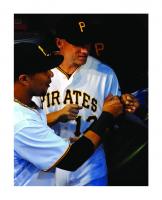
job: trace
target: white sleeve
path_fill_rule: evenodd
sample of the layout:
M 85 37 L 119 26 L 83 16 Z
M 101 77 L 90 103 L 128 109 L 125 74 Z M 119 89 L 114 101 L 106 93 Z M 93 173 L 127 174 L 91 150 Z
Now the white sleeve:
M 114 71 L 109 66 L 105 66 L 107 67 L 106 72 L 107 76 L 105 86 L 105 98 L 111 93 L 112 95 L 116 95 L 120 96 L 121 94 L 121 92 L 118 80 L 116 75 Z
M 110 92 L 111 93 L 114 95 L 116 95 L 120 96 L 121 94 L 121 92 L 118 80 L 116 75 L 114 71 L 112 69 L 112 80 Z
M 57 136 L 51 128 L 42 123 L 42 124 L 37 121 L 31 120 L 20 121 L 25 125 L 20 127 L 22 127 L 15 135 L 15 139 L 14 143 L 15 147 L 15 151 L 24 159 L 29 161 L 30 162 L 38 168 L 42 170 L 46 170 L 53 166 L 64 154 L 68 149 L 69 147 L 69 143 L 58 136 Z

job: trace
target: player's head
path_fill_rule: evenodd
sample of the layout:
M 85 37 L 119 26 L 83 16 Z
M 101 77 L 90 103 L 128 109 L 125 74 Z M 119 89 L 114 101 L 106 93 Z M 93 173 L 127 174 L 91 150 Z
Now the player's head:
M 64 55 L 64 59 L 67 61 L 76 62 L 75 64 L 81 65 L 85 63 L 88 55 L 89 53 L 90 44 L 93 42 L 92 37 L 92 28 L 88 19 L 83 15 L 76 14 L 74 15 L 68 15 L 68 14 L 58 22 L 56 28 L 56 44 L 58 48 L 59 48 L 62 55 Z
M 87 16 L 82 15 L 78 14 L 70 15 L 68 14 L 65 16 L 57 23 L 56 28 L 56 36 L 63 39 L 67 40 L 70 43 L 76 46 L 83 46 L 89 44 L 93 42 L 92 28 L 90 21 Z
M 47 90 L 51 81 L 51 76 L 52 78 L 53 74 L 50 69 L 51 69 L 59 65 L 63 60 L 63 56 L 58 55 L 56 56 L 45 56 L 36 44 L 28 43 L 20 43 L 14 45 L 14 82 L 20 84 L 26 88 L 28 88 L 32 94 L 33 95 L 43 95 Z

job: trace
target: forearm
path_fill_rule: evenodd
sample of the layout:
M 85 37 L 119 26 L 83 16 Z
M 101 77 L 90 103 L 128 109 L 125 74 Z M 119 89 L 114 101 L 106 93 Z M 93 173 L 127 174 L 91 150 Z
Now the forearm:
M 49 126 L 56 124 L 58 122 L 66 122 L 71 120 L 75 120 L 76 116 L 77 115 L 79 111 L 82 107 L 77 105 L 78 104 L 69 104 L 67 105 L 63 108 L 57 111 L 47 114 L 47 122 Z
M 96 121 L 94 126 L 92 125 L 88 131 L 79 139 L 75 143 L 71 145 L 71 147 L 69 151 L 66 155 L 57 165 L 58 168 L 60 168 L 71 171 L 74 171 L 79 167 L 93 154 L 95 150 L 100 144 L 102 139 L 105 136 L 106 132 L 105 134 L 107 128 L 110 129 L 112 125 L 112 118 L 111 114 L 105 115 L 105 113 Z M 109 123 L 108 121 L 110 120 L 111 122 Z
M 57 111 L 50 113 L 46 115 L 47 119 L 47 123 L 50 127 L 51 126 L 55 124 L 60 121 L 60 111 Z
M 57 163 L 56 167 L 66 170 L 70 171 L 74 171 L 78 169 L 94 152 L 95 148 L 91 140 L 90 140 L 84 136 L 81 137 L 81 138 L 76 141 L 76 142 L 72 144 L 68 152 L 59 163 Z

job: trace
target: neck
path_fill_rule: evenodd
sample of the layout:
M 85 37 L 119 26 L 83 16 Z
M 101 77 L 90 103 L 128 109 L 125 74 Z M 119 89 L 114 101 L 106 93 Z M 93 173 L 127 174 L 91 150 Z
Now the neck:
M 15 86 L 14 89 L 14 98 L 21 102 L 22 103 L 28 106 L 30 106 L 32 101 L 31 100 L 32 97 L 29 95 L 27 94 L 29 93 L 25 92 L 27 91 L 22 88 Z
M 32 107 L 32 103 L 31 99 L 29 100 L 27 100 L 18 96 L 14 96 L 15 101 L 20 102 L 25 105 L 31 107 Z
M 70 65 L 66 63 L 62 63 L 59 67 L 66 73 L 68 74 L 72 74 L 80 67 L 77 65 L 72 64 L 74 65 Z

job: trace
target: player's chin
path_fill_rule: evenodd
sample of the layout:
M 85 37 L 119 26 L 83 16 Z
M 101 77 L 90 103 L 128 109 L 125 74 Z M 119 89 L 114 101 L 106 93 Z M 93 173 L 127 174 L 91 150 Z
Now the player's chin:
M 87 57 L 82 57 L 78 59 L 78 64 L 81 65 L 85 64 L 87 60 Z
M 37 95 L 34 96 L 45 96 L 47 92 L 48 87 L 44 88 L 42 88 L 38 93 L 37 91 Z

